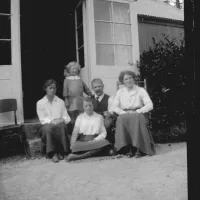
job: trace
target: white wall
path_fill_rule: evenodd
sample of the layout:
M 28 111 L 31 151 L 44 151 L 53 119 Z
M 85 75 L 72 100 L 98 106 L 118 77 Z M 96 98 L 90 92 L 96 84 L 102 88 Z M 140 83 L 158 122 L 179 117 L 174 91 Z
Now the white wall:
M 173 19 L 180 20 L 184 20 L 183 15 L 184 17 L 183 11 L 159 1 L 160 0 L 140 0 L 136 1 L 128 0 L 112 0 L 115 1 L 122 2 L 126 2 L 130 3 L 131 19 L 132 26 L 131 27 L 132 34 L 133 54 L 133 66 L 104 66 L 96 65 L 96 57 L 95 38 L 94 19 L 94 15 L 93 0 L 87 0 L 87 20 L 88 36 L 87 40 L 89 52 L 88 57 L 87 55 L 88 61 L 88 65 L 90 69 L 88 71 L 90 74 L 90 80 L 97 77 L 102 79 L 104 83 L 105 87 L 105 92 L 111 95 L 115 95 L 116 91 L 116 83 L 118 79 L 119 74 L 122 70 L 129 69 L 133 70 L 137 73 L 136 63 L 139 59 L 139 42 L 138 27 L 138 23 L 137 14 L 141 14 L 153 16 Z
M 11 0 L 11 30 L 12 52 L 12 65 L 2 66 L 0 66 L 0 99 L 9 98 L 13 98 L 17 99 L 17 103 L 18 109 L 17 113 L 18 123 L 23 122 L 23 107 L 22 94 L 21 63 L 20 42 L 20 17 L 19 4 L 19 0 Z M 1 114 L 0 115 L 0 126 L 13 123 L 14 122 L 13 117 L 11 113 L 3 113 Z

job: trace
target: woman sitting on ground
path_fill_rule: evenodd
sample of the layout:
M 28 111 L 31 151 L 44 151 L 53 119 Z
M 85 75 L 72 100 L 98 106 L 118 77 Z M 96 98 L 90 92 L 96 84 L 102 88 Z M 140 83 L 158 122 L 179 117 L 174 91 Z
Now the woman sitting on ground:
M 60 160 L 64 159 L 64 155 L 68 154 L 69 152 L 69 144 L 66 124 L 68 124 L 71 120 L 68 114 L 63 100 L 56 96 L 56 85 L 57 85 L 55 80 L 50 79 L 45 82 L 44 87 L 43 87 L 46 92 L 46 94 L 42 99 L 37 102 L 37 113 L 40 121 L 42 125 L 39 132 L 41 137 L 44 144 L 46 144 L 46 151 L 47 157 L 51 157 L 53 162 L 57 162 Z
M 134 156 L 134 152 L 136 157 L 140 157 L 145 154 L 150 155 L 154 155 L 155 153 L 154 142 L 151 134 L 148 128 L 147 120 L 144 114 L 148 112 L 153 109 L 153 104 L 147 92 L 144 88 L 135 85 L 135 79 L 136 75 L 134 72 L 126 70 L 128 71 L 122 71 L 119 76 L 119 81 L 124 84 L 125 87 L 119 89 L 116 94 L 113 104 L 113 111 L 119 115 L 117 119 L 116 125 L 115 142 L 115 147 L 117 152 L 122 152 L 126 151 L 127 155 L 130 157 Z
M 83 103 L 84 113 L 79 115 L 76 120 L 74 129 L 72 134 L 71 141 L 71 149 L 72 153 L 68 155 L 66 161 L 70 161 L 75 160 L 82 159 L 98 155 L 100 155 L 100 153 L 105 152 L 110 149 L 111 145 L 108 140 L 105 139 L 107 134 L 104 124 L 104 120 L 102 116 L 93 111 L 93 107 L 92 98 L 88 97 L 84 97 L 83 99 Z

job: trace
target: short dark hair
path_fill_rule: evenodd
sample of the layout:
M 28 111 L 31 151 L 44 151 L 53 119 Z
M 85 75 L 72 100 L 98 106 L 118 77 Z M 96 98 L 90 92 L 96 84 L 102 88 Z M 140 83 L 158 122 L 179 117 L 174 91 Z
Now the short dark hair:
M 124 77 L 125 75 L 129 75 L 132 76 L 133 79 L 136 80 L 136 76 L 135 72 L 129 70 L 125 70 L 121 72 L 118 79 L 119 79 L 119 82 L 123 84 Z
M 43 86 L 43 88 L 46 92 L 46 88 L 51 85 L 54 84 L 56 85 L 56 89 L 57 88 L 57 84 L 55 80 L 54 79 L 50 79 L 46 81 L 45 82 Z
M 83 97 L 83 101 L 86 102 L 91 102 L 93 105 L 93 101 L 91 97 L 87 96 L 88 97 Z
M 102 84 L 103 85 L 104 85 L 102 79 L 98 78 L 94 78 L 91 82 L 91 84 L 92 86 L 94 82 L 101 82 Z

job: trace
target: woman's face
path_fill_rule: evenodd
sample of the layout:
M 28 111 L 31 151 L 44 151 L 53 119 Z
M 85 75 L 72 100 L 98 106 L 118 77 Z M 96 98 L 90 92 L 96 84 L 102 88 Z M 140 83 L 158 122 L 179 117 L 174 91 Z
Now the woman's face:
M 70 71 L 71 75 L 75 76 L 76 75 L 78 74 L 78 67 L 76 65 L 72 65 L 74 66 L 71 66 Z
M 132 76 L 127 74 L 125 74 L 124 77 L 123 81 L 125 86 L 129 88 L 132 88 L 133 87 L 135 82 Z
M 50 85 L 46 88 L 46 92 L 48 96 L 54 96 L 56 93 L 56 85 L 54 83 Z
M 93 114 L 93 106 L 92 102 L 86 102 L 84 100 L 83 104 L 83 107 L 86 114 L 90 115 Z

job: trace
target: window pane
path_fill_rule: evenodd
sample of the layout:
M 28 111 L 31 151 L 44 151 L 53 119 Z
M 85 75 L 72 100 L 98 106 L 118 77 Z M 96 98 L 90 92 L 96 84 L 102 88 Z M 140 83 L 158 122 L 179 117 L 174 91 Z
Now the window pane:
M 83 26 L 82 25 L 78 28 L 77 32 L 78 36 L 78 47 L 82 46 L 83 44 Z
M 97 65 L 114 65 L 114 45 L 108 45 L 100 44 L 96 44 L 96 59 Z
M 95 22 L 95 32 L 96 42 L 102 42 L 109 43 L 113 43 L 112 30 L 112 28 L 113 24 L 111 23 L 99 22 Z
M 111 2 L 104 1 L 100 0 L 94 0 L 94 19 L 97 20 L 112 21 L 111 10 Z
M 10 16 L 2 15 L 0 15 L 0 39 L 10 39 L 11 37 L 11 23 Z
M 84 47 L 82 47 L 82 48 L 78 50 L 79 62 L 79 63 L 81 66 L 81 68 L 84 67 L 85 63 L 84 56 Z
M 132 53 L 132 46 L 117 45 L 115 46 L 116 58 L 116 65 L 119 65 L 128 66 L 130 65 L 128 64 L 133 62 Z
M 130 44 L 128 45 L 132 44 L 131 39 L 131 27 L 130 25 L 118 24 L 114 24 L 114 39 L 115 43 L 122 44 Z
M 10 14 L 10 0 L 0 0 L 0 13 L 3 13 Z
M 77 26 L 78 28 L 83 22 L 83 17 L 82 8 L 82 4 L 80 4 L 76 10 Z
M 11 65 L 11 41 L 1 41 L 0 39 L 0 65 Z
M 129 5 L 130 4 L 126 3 L 113 2 L 113 21 L 116 22 L 126 23 L 130 23 L 130 16 Z

